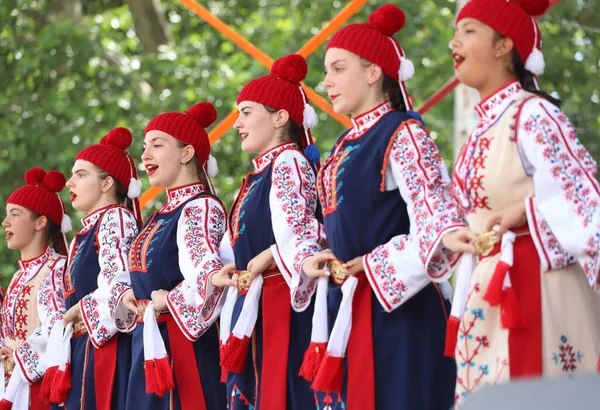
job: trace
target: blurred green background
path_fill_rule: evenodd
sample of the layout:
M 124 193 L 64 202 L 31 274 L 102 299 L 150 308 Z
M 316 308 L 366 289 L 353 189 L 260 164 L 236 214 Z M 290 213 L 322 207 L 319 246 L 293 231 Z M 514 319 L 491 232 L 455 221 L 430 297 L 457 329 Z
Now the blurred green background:
M 137 161 L 141 153 L 144 127 L 153 116 L 164 111 L 182 111 L 200 100 L 215 103 L 221 119 L 234 109 L 238 91 L 249 80 L 268 71 L 176 0 L 1 0 L 0 8 L 0 201 L 3 205 L 8 195 L 22 184 L 25 171 L 34 166 L 60 170 L 68 175 L 77 151 L 96 142 L 115 126 L 126 126 L 134 133 L 134 145 L 129 151 Z M 539 81 L 543 89 L 557 93 L 563 100 L 563 108 L 574 123 L 583 142 L 597 159 L 600 155 L 600 79 L 600 0 L 562 0 L 539 21 L 543 35 L 546 72 Z M 348 3 L 341 1 L 289 0 L 201 1 L 204 6 L 272 57 L 276 58 L 295 52 Z M 416 69 L 416 75 L 406 84 L 417 106 L 454 75 L 448 42 L 452 39 L 456 2 L 447 0 L 395 1 L 407 14 L 406 26 L 397 36 Z M 230 131 L 212 147 L 221 172 L 213 181 L 221 198 L 229 207 L 245 173 L 251 169 L 251 157 L 241 151 L 237 133 Z M 452 163 L 453 99 L 451 95 L 424 116 L 448 165 Z M 321 121 L 314 133 L 323 154 L 328 151 L 344 128 L 318 109 Z M 322 85 L 325 45 L 308 58 L 309 74 L 306 83 L 325 96 Z M 19 255 L 8 250 L 3 236 L 0 242 L 0 269 L 2 286 L 7 286 Z M 349 21 L 364 22 L 370 13 L 384 2 L 370 1 Z M 165 198 L 161 196 L 143 212 L 148 216 Z M 79 215 L 70 208 L 75 230 L 80 228 Z M 144 188 L 149 185 L 142 172 Z

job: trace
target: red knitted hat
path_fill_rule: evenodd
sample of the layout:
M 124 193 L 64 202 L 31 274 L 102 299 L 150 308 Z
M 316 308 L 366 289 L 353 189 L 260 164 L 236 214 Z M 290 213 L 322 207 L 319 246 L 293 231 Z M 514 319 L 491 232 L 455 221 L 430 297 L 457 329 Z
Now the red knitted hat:
M 123 127 L 117 127 L 112 130 L 105 136 L 101 139 L 99 144 L 93 145 L 83 149 L 77 155 L 75 159 L 88 161 L 105 171 L 118 180 L 128 191 L 128 197 L 132 199 L 138 197 L 141 193 L 141 186 L 138 180 L 137 170 L 133 160 L 126 150 L 132 144 L 132 135 L 130 131 Z
M 352 24 L 338 31 L 331 39 L 327 45 L 327 49 L 338 48 L 349 51 L 381 67 L 385 74 L 400 83 L 407 109 L 412 111 L 412 106 L 403 83 L 412 77 L 414 73 L 414 64 L 406 58 L 403 50 L 398 42 L 393 36 L 403 28 L 406 20 L 404 12 L 398 7 L 392 4 L 387 4 L 375 10 L 369 17 L 367 23 Z
M 534 17 L 544 14 L 549 5 L 549 0 L 470 0 L 461 10 L 456 20 L 457 23 L 464 18 L 473 18 L 487 25 L 500 34 L 511 39 L 526 69 L 537 75 L 543 74 L 545 66 L 543 55 L 541 51 L 541 33 Z
M 141 194 L 141 184 L 138 178 L 137 169 L 133 160 L 126 150 L 132 143 L 132 134 L 127 128 L 121 127 L 116 127 L 101 139 L 99 143 L 85 148 L 78 153 L 75 159 L 88 161 L 106 172 L 115 178 L 127 191 L 127 196 L 133 200 L 135 217 L 141 222 L 141 214 L 139 210 L 139 202 L 137 199 Z
M 145 134 L 153 130 L 161 131 L 171 136 L 188 145 L 192 145 L 195 150 L 195 154 L 200 161 L 202 166 L 211 178 L 218 172 L 216 161 L 210 154 L 210 142 L 205 128 L 209 127 L 217 119 L 217 113 L 215 108 L 210 102 L 200 102 L 190 108 L 183 113 L 177 112 L 169 112 L 160 114 L 150 121 L 145 130 Z
M 58 171 L 53 170 L 46 173 L 42 168 L 33 168 L 26 172 L 24 179 L 27 184 L 13 192 L 7 199 L 7 204 L 12 204 L 22 206 L 35 213 L 46 216 L 50 220 L 57 225 L 60 226 L 63 233 L 67 232 L 71 230 L 71 221 L 69 217 L 66 213 L 66 208 L 58 193 L 65 187 L 66 179 L 64 175 Z
M 304 58 L 296 53 L 275 61 L 271 68 L 270 74 L 253 80 L 243 87 L 237 99 L 238 104 L 244 101 L 250 101 L 265 105 L 277 110 L 286 110 L 289 114 L 290 118 L 305 134 L 302 147 L 310 161 L 317 164 L 319 158 L 319 153 L 317 148 L 314 144 L 310 130 L 318 124 L 318 118 L 313 108 L 309 104 L 305 93 L 300 83 L 306 78 L 308 67 Z

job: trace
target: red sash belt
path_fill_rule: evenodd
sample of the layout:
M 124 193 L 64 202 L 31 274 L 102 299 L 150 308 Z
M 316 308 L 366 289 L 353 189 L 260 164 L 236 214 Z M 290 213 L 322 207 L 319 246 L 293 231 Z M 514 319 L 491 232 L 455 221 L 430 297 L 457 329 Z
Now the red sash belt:
M 347 409 L 375 410 L 375 380 L 372 311 L 372 290 L 365 273 L 361 272 L 355 275 L 358 281 L 352 304 L 352 328 L 349 338 L 347 352 L 348 365 L 347 388 Z
M 290 338 L 291 305 L 289 288 L 280 272 L 276 270 L 270 270 L 263 273 L 262 306 L 263 343 L 262 350 L 262 366 L 260 378 L 260 384 L 261 410 L 280 410 L 286 408 L 288 358 Z M 246 294 L 248 290 L 241 290 L 240 295 Z
M 170 354 L 172 362 L 173 371 L 181 404 L 183 410 L 207 410 L 195 352 L 193 342 L 186 338 L 173 317 L 169 312 L 164 312 L 157 316 L 157 322 L 166 322 L 167 326 L 167 331 L 171 350 Z M 138 323 L 143 323 L 143 310 L 141 310 L 137 318 Z M 138 304 L 147 306 L 148 301 L 138 301 Z
M 115 382 L 116 370 L 118 341 L 119 333 L 112 337 L 101 347 L 93 350 L 94 354 L 94 376 L 96 408 L 99 410 L 110 410 L 112 405 L 113 387 Z M 84 326 L 80 326 L 79 323 L 75 324 L 75 330 L 71 338 L 77 338 L 87 334 L 87 330 Z M 84 373 L 88 370 L 84 368 Z
M 514 245 L 514 262 L 510 270 L 510 277 L 520 312 L 524 318 L 525 326 L 519 329 L 510 329 L 508 338 L 510 379 L 529 376 L 539 376 L 542 372 L 542 326 L 540 264 L 540 260 L 532 238 L 526 228 L 513 231 L 517 234 Z M 488 256 L 492 256 L 499 253 L 502 245 L 498 242 Z

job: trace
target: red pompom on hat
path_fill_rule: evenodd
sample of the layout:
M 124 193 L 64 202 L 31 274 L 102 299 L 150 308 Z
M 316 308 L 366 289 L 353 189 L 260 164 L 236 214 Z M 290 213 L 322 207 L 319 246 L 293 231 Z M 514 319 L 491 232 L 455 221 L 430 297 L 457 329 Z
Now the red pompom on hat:
M 310 130 L 318 124 L 318 118 L 314 109 L 309 103 L 306 95 L 300 83 L 305 79 L 308 72 L 308 67 L 304 58 L 296 53 L 276 60 L 272 65 L 270 74 L 253 80 L 244 86 L 237 99 L 238 104 L 244 101 L 252 101 L 272 108 L 276 110 L 286 110 L 289 114 L 290 118 L 304 133 L 305 137 L 302 142 L 302 148 L 309 159 L 316 164 L 319 160 L 320 153 L 314 143 Z
M 117 180 L 127 191 L 127 196 L 133 201 L 135 217 L 141 222 L 141 213 L 139 209 L 139 203 L 138 199 L 141 194 L 141 184 L 138 178 L 137 169 L 133 160 L 126 150 L 132 145 L 132 134 L 127 128 L 121 127 L 116 127 L 101 139 L 99 143 L 85 148 L 78 153 L 75 159 L 88 161 L 109 174 Z
M 549 6 L 549 0 L 470 0 L 461 10 L 456 20 L 457 24 L 464 18 L 473 18 L 487 25 L 500 34 L 511 39 L 526 69 L 537 76 L 543 74 L 545 66 L 544 58 L 541 49 L 542 38 L 535 17 L 543 15 Z
M 53 170 L 46 173 L 42 168 L 33 168 L 26 172 L 24 179 L 25 179 L 26 185 L 14 191 L 8 198 L 6 202 L 8 204 L 18 205 L 38 214 L 45 216 L 51 221 L 60 227 L 63 234 L 63 250 L 65 254 L 67 249 L 66 240 L 64 233 L 68 232 L 72 229 L 71 220 L 66 213 L 66 208 L 58 193 L 64 189 L 66 183 L 66 179 L 64 175 L 58 171 Z
M 145 130 L 145 134 L 153 130 L 161 131 L 177 139 L 185 144 L 193 146 L 197 157 L 200 161 L 202 166 L 210 177 L 216 176 L 218 169 L 216 165 L 216 160 L 210 154 L 210 142 L 205 128 L 213 124 L 217 117 L 217 113 L 215 108 L 211 103 L 205 102 L 201 102 L 196 104 L 184 112 L 169 112 L 160 114 L 150 121 Z
M 394 4 L 387 4 L 375 10 L 369 17 L 367 23 L 351 24 L 338 31 L 331 39 L 327 45 L 327 49 L 336 48 L 347 50 L 381 67 L 384 73 L 391 78 L 400 83 L 407 110 L 412 110 L 412 104 L 403 83 L 411 78 L 414 73 L 414 64 L 406 58 L 403 49 L 393 36 L 403 28 L 406 20 L 404 12 Z

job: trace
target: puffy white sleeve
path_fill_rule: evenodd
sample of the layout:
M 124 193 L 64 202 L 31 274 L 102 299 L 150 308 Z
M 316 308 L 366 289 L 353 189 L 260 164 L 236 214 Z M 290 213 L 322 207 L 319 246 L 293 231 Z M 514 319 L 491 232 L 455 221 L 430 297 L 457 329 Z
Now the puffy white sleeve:
M 297 311 L 304 311 L 308 306 L 312 295 L 316 288 L 316 279 L 309 278 L 301 269 L 303 261 L 323 249 L 327 243 L 323 226 L 315 217 L 318 202 L 315 173 L 307 158 L 296 150 L 285 150 L 274 159 L 271 181 L 272 185 L 269 198 L 273 230 L 276 243 L 270 247 L 276 263 L 290 288 L 292 308 Z
M 100 271 L 97 281 L 98 288 L 80 300 L 81 315 L 94 347 L 99 348 L 105 344 L 121 328 L 126 329 L 135 326 L 135 316 L 128 310 L 122 306 L 111 312 L 111 292 L 117 284 L 129 279 L 128 254 L 132 244 L 138 233 L 138 229 L 136 219 L 130 211 L 122 207 L 114 207 L 106 212 L 101 218 L 96 238 L 99 250 L 98 256 Z
M 528 175 L 532 176 L 535 188 L 535 196 L 526 199 L 526 207 L 528 222 L 544 270 L 551 270 L 577 262 L 581 265 L 590 285 L 596 292 L 600 291 L 598 276 L 600 268 L 600 186 L 596 178 L 597 164 L 578 138 L 575 130 L 564 113 L 559 108 L 542 98 L 536 97 L 528 100 L 524 103 L 518 115 L 516 139 L 523 165 Z
M 191 341 L 198 339 L 218 318 L 223 302 L 223 289 L 212 286 L 211 277 L 221 269 L 223 264 L 219 256 L 219 246 L 225 233 L 226 225 L 226 215 L 223 205 L 214 198 L 207 196 L 192 200 L 184 206 L 179 219 L 177 229 L 177 238 L 179 265 L 180 270 L 185 279 L 167 294 L 167 306 L 184 335 Z
M 363 261 L 367 277 L 380 303 L 387 312 L 391 311 L 401 305 L 433 281 L 442 282 L 451 275 L 460 255 L 445 248 L 441 243 L 443 236 L 447 233 L 460 228 L 466 225 L 458 213 L 449 191 L 450 181 L 446 167 L 435 144 L 419 121 L 410 120 L 401 125 L 389 144 L 382 172 L 381 189 L 386 191 L 397 190 L 406 204 L 410 223 L 410 234 L 399 235 L 365 255 Z

